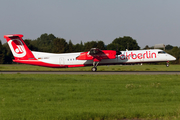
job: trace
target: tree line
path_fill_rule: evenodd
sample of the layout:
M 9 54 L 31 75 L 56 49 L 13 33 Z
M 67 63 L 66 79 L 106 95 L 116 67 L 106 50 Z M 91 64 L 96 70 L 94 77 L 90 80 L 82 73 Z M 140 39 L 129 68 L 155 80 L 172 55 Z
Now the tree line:
M 54 53 L 64 53 L 89 51 L 92 48 L 98 48 L 102 50 L 116 50 L 120 51 L 128 49 L 129 50 L 139 50 L 140 48 L 138 45 L 137 41 L 131 37 L 127 36 L 116 38 L 109 44 L 107 45 L 106 46 L 102 40 L 100 40 L 87 42 L 83 43 L 82 41 L 79 43 L 75 44 L 74 45 L 70 39 L 68 42 L 63 38 L 60 38 L 53 35 L 54 34 L 49 34 L 45 33 L 41 35 L 41 36 L 34 40 L 28 39 L 24 39 L 24 41 L 30 50 L 35 51 L 47 52 Z M 12 62 L 13 56 L 11 52 L 7 43 L 6 43 L 2 45 L 1 40 L 0 42 L 0 64 L 11 64 Z M 176 57 L 178 59 L 173 63 L 178 64 L 180 63 L 179 57 L 180 59 L 180 48 L 169 45 L 166 46 L 166 51 Z M 148 45 L 147 44 L 144 49 L 149 49 L 152 47 L 148 47 Z

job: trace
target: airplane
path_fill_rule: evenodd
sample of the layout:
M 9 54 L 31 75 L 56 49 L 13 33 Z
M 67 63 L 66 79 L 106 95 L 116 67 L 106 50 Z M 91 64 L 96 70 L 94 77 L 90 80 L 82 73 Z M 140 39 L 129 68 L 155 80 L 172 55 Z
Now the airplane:
M 11 34 L 7 35 L 4 35 L 4 37 L 7 41 L 14 58 L 13 62 L 19 63 L 26 64 L 41 66 L 47 67 L 62 68 L 76 67 L 93 66 L 91 70 L 94 72 L 97 71 L 97 66 L 100 65 L 110 65 L 125 64 L 142 63 L 163 62 L 167 62 L 166 66 L 168 67 L 169 65 L 169 61 L 173 61 L 177 59 L 176 58 L 160 49 L 140 50 L 132 50 L 128 51 L 128 50 L 124 51 L 106 50 L 101 50 L 97 48 L 91 48 L 90 51 L 85 52 L 69 53 L 65 53 L 59 54 L 42 52 L 32 51 L 29 49 L 25 43 L 22 38 L 24 36 L 21 34 Z

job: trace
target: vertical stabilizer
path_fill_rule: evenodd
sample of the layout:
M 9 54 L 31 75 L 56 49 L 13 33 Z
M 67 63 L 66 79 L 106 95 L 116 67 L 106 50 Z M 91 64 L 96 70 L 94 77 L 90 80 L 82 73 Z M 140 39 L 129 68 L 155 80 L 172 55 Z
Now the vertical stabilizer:
M 34 55 L 32 53 L 26 45 L 22 39 L 23 35 L 19 34 L 12 34 L 10 35 L 4 35 L 4 37 L 7 41 L 10 48 L 15 59 L 16 60 L 30 60 L 35 59 Z

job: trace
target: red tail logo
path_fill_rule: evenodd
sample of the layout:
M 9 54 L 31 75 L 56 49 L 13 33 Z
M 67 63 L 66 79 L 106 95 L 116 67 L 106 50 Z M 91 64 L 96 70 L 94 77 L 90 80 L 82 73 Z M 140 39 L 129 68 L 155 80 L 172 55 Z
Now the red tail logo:
M 13 40 L 9 40 L 8 43 L 12 52 L 15 57 L 24 57 L 26 55 L 26 51 L 22 42 L 18 39 L 11 39 Z

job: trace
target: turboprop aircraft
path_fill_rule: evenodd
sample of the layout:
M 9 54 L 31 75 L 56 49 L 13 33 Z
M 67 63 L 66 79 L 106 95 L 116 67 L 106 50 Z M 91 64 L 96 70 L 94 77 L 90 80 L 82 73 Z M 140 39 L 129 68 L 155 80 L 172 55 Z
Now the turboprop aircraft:
M 4 35 L 4 37 L 7 41 L 10 48 L 14 57 L 14 62 L 33 65 L 49 67 L 61 68 L 76 67 L 93 66 L 91 71 L 97 71 L 97 66 L 100 65 L 109 65 L 124 64 L 141 63 L 162 62 L 167 62 L 166 66 L 169 66 L 169 61 L 173 61 L 177 59 L 176 58 L 167 53 L 162 50 L 158 49 L 144 50 L 135 50 L 127 51 L 129 50 L 123 51 L 105 50 L 101 50 L 97 48 L 92 48 L 89 52 L 67 53 L 58 54 L 42 52 L 31 51 L 26 45 L 22 38 L 24 36 L 21 34 L 11 34 L 9 35 Z

